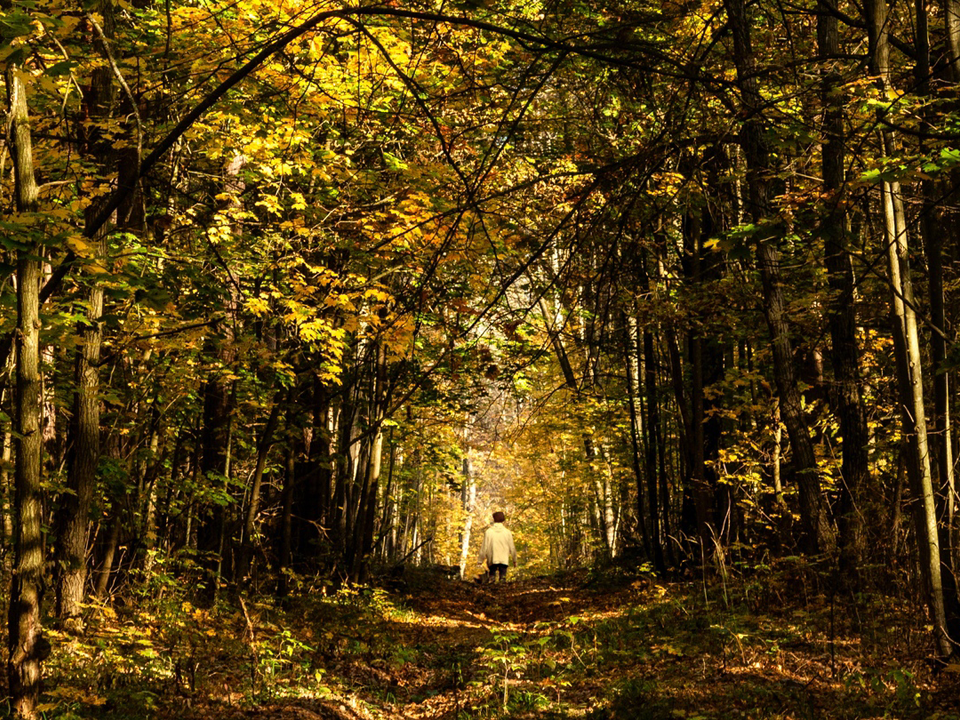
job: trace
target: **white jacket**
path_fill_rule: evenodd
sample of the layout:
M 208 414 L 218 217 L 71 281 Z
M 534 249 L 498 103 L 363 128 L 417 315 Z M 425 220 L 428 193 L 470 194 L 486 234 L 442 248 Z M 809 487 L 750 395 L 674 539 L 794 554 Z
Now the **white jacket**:
M 503 564 L 508 566 L 511 562 L 516 565 L 516 551 L 512 532 L 501 523 L 494 523 L 485 532 L 480 555 L 480 562 L 486 561 L 488 565 Z

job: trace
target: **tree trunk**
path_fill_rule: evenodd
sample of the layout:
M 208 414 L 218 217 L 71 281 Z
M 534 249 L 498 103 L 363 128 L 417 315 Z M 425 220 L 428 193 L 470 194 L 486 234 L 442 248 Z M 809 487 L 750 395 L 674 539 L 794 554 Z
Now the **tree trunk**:
M 41 278 L 40 247 L 32 243 L 17 253 L 16 412 L 16 445 L 14 514 L 16 527 L 8 628 L 8 671 L 9 691 L 15 717 L 30 720 L 36 719 L 44 645 L 40 616 L 43 586 L 42 491 L 41 462 L 42 455 L 41 405 L 39 288 Z M 21 213 L 37 212 L 38 205 L 38 188 L 35 179 L 26 90 L 17 65 L 12 63 L 5 74 L 9 115 L 8 143 L 13 155 L 17 211 Z
M 281 514 L 280 537 L 278 560 L 279 580 L 278 593 L 282 598 L 289 594 L 289 573 L 292 557 L 292 512 L 293 500 L 296 478 L 296 461 L 292 449 L 288 449 L 285 460 L 285 468 L 281 502 Z
M 820 482 L 818 466 L 795 375 L 780 265 L 780 258 L 775 232 L 769 225 L 774 219 L 771 201 L 774 190 L 770 176 L 774 170 L 765 138 L 762 117 L 764 102 L 760 94 L 751 42 L 751 27 L 745 0 L 724 0 L 732 35 L 738 86 L 741 92 L 745 120 L 742 124 L 740 142 L 747 164 L 748 197 L 751 219 L 758 229 L 756 236 L 756 256 L 763 287 L 763 310 L 771 337 L 775 379 L 780 399 L 781 412 L 793 452 L 798 487 L 802 533 L 801 544 L 809 553 L 831 551 L 835 540 Z
M 75 385 L 70 430 L 67 489 L 60 497 L 57 518 L 56 613 L 68 629 L 78 629 L 87 576 L 87 548 L 90 531 L 90 515 L 93 503 L 100 457 L 100 359 L 104 289 L 91 272 L 86 321 L 77 327 L 81 342 L 75 353 Z M 97 7 L 103 18 L 102 34 L 97 44 L 104 59 L 92 72 L 90 87 L 83 95 L 85 115 L 96 122 L 110 118 L 115 100 L 114 71 L 109 62 L 110 50 L 105 43 L 114 36 L 114 8 L 111 2 L 100 2 Z M 86 135 L 86 150 L 105 176 L 111 172 L 110 162 L 117 156 L 112 141 L 101 136 L 94 123 Z M 107 255 L 108 222 L 90 235 L 96 252 L 93 262 L 101 262 Z M 100 213 L 103 202 L 95 201 L 85 212 L 85 221 L 92 224 Z
M 12 458 L 13 436 L 5 422 L 2 431 L 2 453 L 0 453 L 0 513 L 2 513 L 2 527 L 3 545 L 0 557 L 6 558 L 9 550 L 14 540 L 15 531 L 12 514 L 13 488 L 10 481 L 10 475 L 8 468 L 13 466 L 11 462 Z
M 845 144 L 842 80 L 836 71 L 824 69 L 821 75 L 821 98 L 824 108 L 824 131 L 826 136 L 823 144 L 822 163 L 827 212 L 822 222 L 824 245 L 824 259 L 831 291 L 828 316 L 831 336 L 831 355 L 836 383 L 832 397 L 838 418 L 842 443 L 840 503 L 838 517 L 840 526 L 841 566 L 845 577 L 856 578 L 860 572 L 865 550 L 862 497 L 869 479 L 867 423 L 863 407 L 860 377 L 860 354 L 857 340 L 853 269 L 846 243 L 848 223 L 840 194 L 844 186 Z M 819 0 L 817 21 L 819 52 L 827 67 L 840 53 L 838 21 L 825 0 Z
M 70 455 L 68 459 L 68 491 L 61 495 L 59 509 L 57 581 L 57 615 L 61 620 L 78 619 L 81 613 L 87 574 L 86 556 L 90 525 L 90 515 L 95 491 L 100 453 L 100 432 L 99 363 L 102 333 L 99 320 L 103 310 L 103 287 L 98 282 L 90 289 L 87 322 L 79 330 L 82 341 L 76 352 L 75 367 L 75 389 L 71 430 Z
M 910 445 L 907 470 L 916 496 L 921 502 L 916 517 L 918 545 L 921 556 L 921 566 L 927 585 L 928 599 L 939 651 L 945 657 L 952 655 L 952 644 L 949 637 L 941 571 L 939 540 L 926 424 L 921 355 L 908 250 L 908 234 L 898 181 L 882 181 L 881 191 L 889 276 L 892 293 L 891 310 L 899 379 L 903 433 Z M 887 8 L 885 0 L 869 0 L 865 5 L 870 44 L 871 72 L 879 78 L 881 92 L 885 94 L 890 91 L 889 68 L 889 38 L 887 24 Z M 896 139 L 892 131 L 884 129 L 881 133 L 882 153 L 888 157 L 895 152 Z
M 464 578 L 469 558 L 470 545 L 472 530 L 474 509 L 476 500 L 476 484 L 469 452 L 469 446 L 466 441 L 467 429 L 464 429 L 464 453 L 462 461 L 462 473 L 461 504 L 464 516 L 460 539 L 461 550 L 459 563 L 461 580 Z
M 109 589 L 111 576 L 122 529 L 122 513 L 119 506 L 115 506 L 110 517 L 110 528 L 103 554 L 102 564 L 97 574 L 95 596 L 101 599 L 105 599 Z
M 635 478 L 637 497 L 636 509 L 638 526 L 647 557 L 655 558 L 654 543 L 659 543 L 659 525 L 657 515 L 656 494 L 652 503 L 645 503 L 648 477 L 642 465 L 642 447 L 643 429 L 641 423 L 640 392 L 640 358 L 637 346 L 637 337 L 639 333 L 636 319 L 632 314 L 624 312 L 623 317 L 625 377 L 630 423 L 631 449 L 631 459 Z M 659 548 L 660 559 L 662 560 L 662 548 Z M 649 504 L 649 510 L 644 509 Z M 658 571 L 664 570 L 658 566 Z
M 273 443 L 274 435 L 279 421 L 280 411 L 286 391 L 281 390 L 276 394 L 271 411 L 257 447 L 257 457 L 252 479 L 249 500 L 244 527 L 244 541 L 250 543 L 254 537 L 256 520 L 259 510 L 262 481 L 270 448 Z
M 704 389 L 705 385 L 704 350 L 705 341 L 700 328 L 689 330 L 687 341 L 690 371 L 690 408 L 689 463 L 693 495 L 692 500 L 695 513 L 696 531 L 700 547 L 696 554 L 700 560 L 704 560 L 713 548 L 714 526 L 713 508 L 714 502 L 714 489 L 708 480 L 706 467 L 705 404 Z M 701 267 L 701 242 L 702 230 L 700 217 L 691 212 L 685 215 L 683 222 L 684 260 L 684 275 L 692 281 L 699 293 L 703 278 Z
M 338 558 L 345 558 L 347 554 L 349 539 L 352 532 L 351 519 L 355 511 L 349 507 L 353 499 L 353 485 L 355 480 L 356 454 L 355 446 L 353 442 L 356 408 L 354 396 L 355 389 L 345 382 L 344 394 L 341 400 L 337 421 L 337 438 L 336 451 L 337 459 L 333 500 L 333 514 L 330 525 L 333 549 Z
M 960 84 L 960 0 L 943 0 L 943 12 L 945 19 L 947 48 L 948 54 L 947 60 L 952 81 Z
M 361 581 L 365 576 L 374 539 L 376 512 L 379 494 L 379 479 L 381 474 L 383 437 L 382 427 L 378 427 L 375 431 L 370 443 L 363 485 L 359 500 L 357 520 L 354 530 L 353 544 L 354 548 L 351 577 Z
M 149 453 L 145 459 L 147 463 L 143 473 L 142 490 L 138 502 L 142 524 L 140 531 L 143 545 L 143 558 L 142 567 L 145 579 L 149 580 L 156 558 L 157 532 L 156 512 L 157 506 L 158 483 L 165 460 L 166 446 L 161 453 L 160 444 L 162 433 L 160 412 L 155 398 L 150 414 Z
M 920 184 L 922 198 L 919 227 L 927 260 L 927 277 L 931 319 L 933 327 L 930 336 L 934 398 L 934 441 L 932 451 L 936 461 L 937 474 L 934 496 L 938 521 L 939 542 L 945 571 L 941 573 L 948 635 L 952 638 L 960 638 L 960 598 L 957 591 L 955 533 L 955 488 L 950 401 L 951 375 L 947 361 L 947 345 L 943 264 L 942 257 L 942 232 L 936 218 L 941 212 L 936 183 L 926 178 Z M 915 70 L 918 93 L 929 97 L 931 68 L 927 0 L 916 0 L 916 40 L 917 60 Z M 929 132 L 935 130 L 927 117 L 927 109 L 921 109 L 922 129 Z M 922 139 L 919 147 L 922 153 L 931 151 L 926 140 Z
M 907 470 L 913 489 L 921 504 L 915 514 L 922 571 L 927 586 L 929 603 L 939 649 L 944 658 L 952 654 L 952 644 L 948 636 L 941 567 L 938 530 L 926 425 L 921 358 L 907 252 L 906 228 L 902 219 L 902 213 L 897 211 L 895 194 L 899 192 L 899 184 L 884 182 L 882 188 L 890 280 L 894 295 L 891 306 L 900 390 L 901 418 L 905 437 L 909 440 Z
M 653 333 L 646 330 L 642 333 L 643 338 L 644 373 L 646 402 L 646 421 L 644 425 L 646 429 L 646 470 L 647 488 L 654 566 L 658 572 L 665 572 L 666 566 L 663 551 L 659 504 L 658 499 L 660 480 L 662 445 L 660 409 L 660 401 L 657 380 L 657 367 Z

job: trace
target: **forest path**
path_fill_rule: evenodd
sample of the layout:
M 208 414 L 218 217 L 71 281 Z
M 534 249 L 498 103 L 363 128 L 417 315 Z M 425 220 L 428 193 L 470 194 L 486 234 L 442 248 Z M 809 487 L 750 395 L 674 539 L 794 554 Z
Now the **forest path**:
M 323 669 L 326 690 L 230 710 L 219 703 L 196 709 L 195 718 L 226 720 L 465 720 L 475 718 L 626 720 L 792 719 L 957 718 L 952 708 L 958 691 L 956 674 L 943 673 L 938 681 L 925 670 L 922 660 L 928 641 L 917 618 L 890 601 L 870 606 L 844 606 L 789 578 L 742 584 L 737 588 L 697 583 L 667 584 L 648 579 L 626 579 L 613 583 L 582 573 L 488 585 L 452 581 L 438 574 L 415 570 L 407 575 L 403 587 L 389 593 L 369 589 L 365 602 L 378 611 L 333 631 L 340 616 L 327 616 L 326 625 L 304 615 L 298 619 L 333 640 L 313 658 Z
M 573 624 L 584 614 L 597 618 L 606 613 L 619 612 L 624 603 L 624 592 L 599 592 L 586 588 L 583 574 L 559 578 L 536 578 L 497 584 L 439 583 L 429 588 L 422 588 L 408 596 L 409 607 L 422 617 L 412 636 L 402 638 L 403 642 L 413 642 L 424 651 L 424 657 L 433 656 L 439 678 L 421 688 L 427 690 L 427 697 L 419 699 L 415 693 L 402 708 L 404 718 L 486 717 L 488 712 L 503 711 L 503 677 L 506 673 L 507 706 L 525 705 L 532 711 L 546 700 L 541 682 L 525 682 L 523 678 L 529 675 L 542 681 L 557 668 L 559 655 L 566 655 L 571 662 L 576 651 L 572 633 L 563 627 L 574 617 Z M 568 654 L 559 651 L 557 644 L 570 646 Z M 571 716 L 581 716 L 586 708 L 581 708 Z M 573 711 L 568 699 L 567 714 Z M 444 664 L 448 673 L 444 681 Z
M 563 717 L 584 717 L 592 705 L 591 695 L 602 690 L 603 681 L 578 682 L 575 694 L 568 681 L 552 682 L 549 676 L 570 664 L 584 665 L 577 657 L 577 641 L 567 619 L 587 615 L 595 619 L 621 610 L 631 587 L 617 592 L 592 590 L 584 586 L 585 574 L 572 574 L 566 578 L 534 578 L 487 585 L 448 579 L 440 574 L 415 570 L 408 573 L 399 596 L 398 609 L 369 626 L 362 622 L 335 635 L 344 639 L 336 651 L 317 658 L 335 689 L 329 696 L 280 699 L 253 707 L 230 707 L 221 701 L 201 704 L 192 711 L 191 718 L 217 720 L 459 720 L 466 718 L 505 717 L 503 703 L 503 671 L 507 665 L 508 711 L 518 717 L 561 717 L 550 712 L 540 713 L 549 702 L 544 690 L 557 699 L 557 691 L 563 688 Z

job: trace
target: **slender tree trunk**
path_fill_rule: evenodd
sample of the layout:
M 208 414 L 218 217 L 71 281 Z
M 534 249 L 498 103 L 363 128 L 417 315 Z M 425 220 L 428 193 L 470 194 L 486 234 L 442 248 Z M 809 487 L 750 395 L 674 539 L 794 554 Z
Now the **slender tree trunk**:
M 0 453 L 0 513 L 2 513 L 2 524 L 3 544 L 1 557 L 6 558 L 8 551 L 14 540 L 14 528 L 12 503 L 14 494 L 9 472 L 7 468 L 12 467 L 13 434 L 5 423 L 2 433 L 2 453 Z
M 116 505 L 110 517 L 110 523 L 109 534 L 104 548 L 102 564 L 97 574 L 95 592 L 96 598 L 105 599 L 110 586 L 110 581 L 123 525 L 121 509 Z
M 646 469 L 647 491 L 653 551 L 654 567 L 660 572 L 665 572 L 666 566 L 663 552 L 662 535 L 658 497 L 660 479 L 658 471 L 660 464 L 659 460 L 662 456 L 660 402 L 657 379 L 657 366 L 653 332 L 646 330 L 642 333 L 643 338 L 644 372 L 646 403 Z
M 161 452 L 160 443 L 163 432 L 161 426 L 162 421 L 156 399 L 151 410 L 149 441 L 149 452 L 146 459 L 148 463 L 144 471 L 142 496 L 140 502 L 142 521 L 141 536 L 143 540 L 143 571 L 145 578 L 149 579 L 156 559 L 157 531 L 157 506 L 158 484 L 165 460 L 166 446 Z
M 303 452 L 293 451 L 296 457 L 305 456 L 305 462 L 298 462 L 295 487 L 291 498 L 291 557 L 303 558 L 316 556 L 321 544 L 328 544 L 331 538 L 327 532 L 334 528 L 338 516 L 334 486 L 341 463 L 335 458 L 334 443 L 338 431 L 334 409 L 330 396 L 319 377 L 313 376 L 308 400 L 312 411 L 312 421 L 308 440 L 296 443 L 303 446 Z
M 930 336 L 934 398 L 934 439 L 932 451 L 936 461 L 937 474 L 934 496 L 937 512 L 941 556 L 945 570 L 942 575 L 946 619 L 949 624 L 947 628 L 950 638 L 960 639 L 960 604 L 956 576 L 957 560 L 955 542 L 956 531 L 955 514 L 955 486 L 950 403 L 951 372 L 947 363 L 947 335 L 942 254 L 942 231 L 937 222 L 937 215 L 941 215 L 935 181 L 927 179 L 920 182 L 922 199 L 920 217 L 920 231 L 927 260 L 928 292 L 933 329 Z M 916 67 L 917 93 L 930 97 L 930 79 L 931 68 L 927 0 L 916 0 Z M 922 108 L 922 129 L 930 133 L 934 129 L 926 116 L 927 110 Z M 931 151 L 926 140 L 921 140 L 920 153 Z
M 899 183 L 882 181 L 881 190 L 889 275 L 892 293 L 891 308 L 900 387 L 901 415 L 904 433 L 911 444 L 907 471 L 914 491 L 921 502 L 916 515 L 918 543 L 939 652 L 946 658 L 952 654 L 952 644 L 949 637 L 942 578 L 938 528 L 930 460 L 923 386 L 922 363 L 908 250 L 908 236 Z M 865 7 L 869 34 L 871 70 L 879 79 L 881 92 L 886 93 L 890 90 L 889 39 L 887 24 L 887 8 L 885 0 L 868 0 Z M 887 157 L 895 153 L 896 139 L 892 131 L 884 129 L 881 133 L 882 151 Z
M 759 90 L 751 41 L 751 27 L 745 0 L 724 0 L 732 35 L 738 87 L 741 91 L 745 120 L 742 125 L 740 142 L 747 164 L 748 197 L 751 219 L 758 227 L 756 256 L 763 287 L 763 310 L 770 333 L 775 377 L 783 419 L 792 449 L 797 478 L 802 532 L 801 545 L 809 552 L 816 553 L 833 550 L 835 539 L 821 485 L 814 447 L 810 435 L 795 374 L 780 264 L 780 256 L 775 237 L 764 225 L 773 219 L 771 200 L 775 191 L 768 176 L 774 171 L 765 138 L 762 117 L 764 103 Z
M 942 5 L 946 28 L 947 60 L 952 81 L 960 84 L 960 0 L 943 0 Z
M 68 461 L 68 491 L 61 496 L 59 508 L 57 607 L 57 616 L 63 620 L 77 620 L 81 613 L 87 574 L 87 563 L 86 559 L 90 525 L 90 516 L 96 485 L 97 470 L 100 454 L 100 437 L 99 360 L 102 334 L 99 320 L 103 309 L 103 287 L 97 282 L 90 290 L 86 324 L 80 330 L 82 341 L 76 353 L 75 390 L 71 431 L 72 439 Z
M 326 528 L 334 514 L 332 505 L 334 472 L 334 462 L 332 448 L 332 438 L 335 429 L 332 422 L 332 410 L 328 393 L 318 376 L 313 378 L 313 433 L 309 450 L 310 465 L 309 470 L 312 480 L 312 484 L 315 488 L 316 502 L 311 508 L 309 516 Z
M 631 457 L 636 484 L 637 500 L 637 520 L 647 557 L 655 558 L 654 543 L 659 543 L 659 525 L 657 515 L 656 496 L 651 504 L 645 502 L 648 478 L 642 466 L 642 447 L 643 429 L 641 425 L 641 410 L 638 406 L 640 397 L 640 358 L 637 346 L 638 327 L 635 317 L 628 313 L 624 313 L 623 320 L 625 369 L 632 448 Z M 644 507 L 649 504 L 649 513 Z M 662 547 L 659 557 L 662 561 Z
M 693 441 L 692 410 L 687 401 L 684 385 L 684 368 L 679 343 L 673 328 L 668 325 L 664 329 L 671 370 L 669 374 L 672 382 L 677 413 L 679 417 L 677 425 L 678 451 L 677 463 L 679 467 L 678 473 L 681 478 L 681 486 L 683 502 L 680 520 L 681 528 L 684 520 L 682 511 L 686 506 L 689 498 L 692 503 L 695 482 L 693 478 L 692 461 L 693 453 L 691 446 Z M 670 537 L 671 507 L 666 480 L 666 473 L 662 473 L 660 497 L 664 524 L 663 531 L 664 537 Z M 673 544 L 668 544 L 667 551 L 671 564 L 675 564 L 676 558 Z
M 465 577 L 466 568 L 469 560 L 469 555 L 473 521 L 473 517 L 477 491 L 467 439 L 467 428 L 464 428 L 464 453 L 462 461 L 462 471 L 461 504 L 464 516 L 460 539 L 461 550 L 459 563 L 461 580 Z
M 392 560 L 396 557 L 398 526 L 399 505 L 395 490 L 396 444 L 394 440 L 394 430 L 391 426 L 387 442 L 389 447 L 387 484 L 384 490 L 383 498 L 384 504 L 381 528 L 381 537 L 380 556 L 382 561 L 387 562 Z
M 859 350 L 856 334 L 856 319 L 853 269 L 846 243 L 848 223 L 840 195 L 844 184 L 845 144 L 843 101 L 840 76 L 830 66 L 840 54 L 838 21 L 825 0 L 819 0 L 817 21 L 819 52 L 826 65 L 822 72 L 821 97 L 824 108 L 823 178 L 828 212 L 822 223 L 826 266 L 831 293 L 828 318 L 831 337 L 831 354 L 836 382 L 833 398 L 839 422 L 842 441 L 841 478 L 842 482 L 838 516 L 841 532 L 841 566 L 845 577 L 854 578 L 858 576 L 865 552 L 862 499 L 869 477 L 867 424 L 862 399 Z
M 192 457 L 190 489 L 187 502 L 184 536 L 185 549 L 196 550 L 198 546 L 197 536 L 198 512 L 197 494 L 201 481 L 203 444 L 200 439 L 201 435 L 201 418 L 198 416 L 195 434 L 196 439 Z
M 227 554 L 228 545 L 232 551 L 232 540 L 229 529 L 230 523 L 229 509 L 224 506 L 219 507 L 220 511 L 217 544 L 215 555 L 216 560 L 213 592 L 214 604 L 218 601 L 223 577 L 231 577 L 234 568 L 232 552 Z M 226 439 L 226 451 L 222 473 L 222 488 L 225 493 L 229 493 L 230 481 L 232 475 L 234 432 L 235 416 L 231 413 L 227 420 Z M 231 408 L 235 407 L 236 384 L 234 382 L 230 403 Z
M 952 526 L 955 511 L 955 493 L 954 454 L 952 440 L 952 414 L 949 400 L 953 383 L 953 374 L 947 361 L 948 341 L 952 341 L 949 331 L 945 300 L 942 223 L 948 220 L 936 206 L 932 191 L 925 194 L 921 227 L 924 239 L 924 248 L 927 261 L 931 319 L 933 326 L 931 345 L 935 416 L 935 429 L 938 437 L 937 454 L 941 491 L 947 499 L 945 516 Z
M 226 464 L 230 416 L 232 409 L 230 401 L 231 394 L 227 383 L 213 371 L 204 384 L 203 393 L 204 406 L 201 437 L 200 468 L 200 482 L 208 483 L 219 491 L 225 491 L 225 480 L 224 471 Z M 204 513 L 205 509 L 198 509 L 196 518 L 197 526 L 197 549 L 206 553 L 214 553 L 218 552 L 220 538 L 225 521 L 225 510 L 217 503 L 207 517 Z
M 14 512 L 16 530 L 8 628 L 8 681 L 14 716 L 26 720 L 36 719 L 41 675 L 41 665 L 44 655 L 40 612 L 43 590 L 42 490 L 41 463 L 43 444 L 41 425 L 41 405 L 39 288 L 41 278 L 40 247 L 32 243 L 17 253 L 16 412 L 16 443 Z M 35 179 L 26 90 L 16 64 L 7 67 L 6 84 L 9 115 L 8 143 L 13 155 L 17 211 L 23 213 L 37 212 L 38 207 L 38 188 Z
M 234 375 L 238 354 L 236 342 L 239 321 L 240 291 L 240 279 L 236 268 L 228 264 L 224 266 L 225 282 L 221 299 L 224 317 L 217 327 L 220 337 L 210 336 L 207 341 L 207 350 L 215 359 L 203 389 L 204 407 L 202 441 L 202 476 L 227 497 L 230 486 L 230 459 L 233 425 L 235 418 L 237 380 L 228 376 Z M 198 549 L 212 554 L 213 595 L 217 596 L 226 561 L 230 566 L 230 558 L 223 557 L 233 538 L 228 537 L 231 507 L 224 503 L 215 503 L 198 527 Z M 222 169 L 224 206 L 214 220 L 221 228 L 226 227 L 232 235 L 239 235 L 237 216 L 241 211 L 239 198 L 245 187 L 241 172 L 246 162 L 245 156 L 237 150 L 227 161 Z
M 57 518 L 56 612 L 67 630 L 81 630 L 80 617 L 88 572 L 87 554 L 91 523 L 90 518 L 95 493 L 100 452 L 100 359 L 104 289 L 91 272 L 86 321 L 77 328 L 81 342 L 75 353 L 75 384 L 69 446 L 67 491 L 60 496 Z M 103 62 L 92 73 L 90 86 L 83 99 L 87 116 L 102 121 L 111 116 L 115 99 L 114 72 L 110 64 L 110 50 L 105 44 L 114 34 L 114 9 L 110 2 L 100 2 L 97 7 L 103 18 L 102 36 L 98 43 Z M 87 150 L 106 175 L 110 170 L 110 162 L 116 154 L 111 141 L 104 140 L 95 128 L 88 131 L 86 139 Z M 96 252 L 93 262 L 100 262 L 107 254 L 108 223 L 91 235 Z M 91 224 L 100 213 L 102 202 L 94 202 L 85 212 L 85 221 Z
M 260 498 L 262 482 L 270 449 L 273 443 L 275 432 L 278 426 L 281 406 L 287 391 L 281 390 L 276 394 L 271 411 L 258 444 L 256 465 L 252 477 L 249 501 L 244 527 L 244 540 L 251 543 L 255 532 L 255 525 L 260 505 Z
M 379 493 L 379 482 L 382 466 L 382 457 L 383 435 L 382 428 L 378 428 L 375 432 L 370 444 L 370 448 L 367 460 L 363 489 L 360 495 L 359 510 L 353 538 L 354 550 L 352 578 L 359 580 L 364 578 L 373 544 L 375 519 Z
M 354 443 L 354 436 L 357 411 L 356 386 L 357 378 L 346 378 L 342 390 L 337 423 L 336 455 L 337 459 L 330 530 L 333 548 L 338 559 L 346 559 L 353 530 L 352 520 L 358 508 L 352 507 L 356 472 L 358 443 Z
M 705 384 L 704 351 L 705 340 L 700 328 L 690 330 L 687 340 L 690 372 L 690 414 L 688 448 L 690 452 L 689 461 L 697 535 L 700 547 L 696 554 L 699 560 L 704 560 L 713 548 L 714 524 L 713 510 L 714 500 L 714 490 L 708 479 L 706 466 L 705 405 L 704 388 Z M 691 212 L 684 217 L 683 226 L 684 254 L 684 273 L 698 290 L 702 290 L 703 276 L 701 266 L 701 218 Z
M 939 649 L 944 658 L 950 656 L 952 647 L 947 630 L 948 626 L 944 596 L 937 521 L 927 434 L 919 340 L 915 313 L 912 308 L 914 299 L 907 254 L 906 229 L 897 210 L 895 193 L 899 193 L 899 184 L 884 182 L 882 188 L 890 280 L 894 295 L 891 306 L 901 399 L 901 418 L 905 435 L 909 441 L 907 473 L 914 491 L 921 502 L 915 514 L 923 575 L 927 586 L 929 602 Z
M 278 557 L 279 573 L 279 582 L 278 593 L 282 598 L 289 594 L 289 573 L 292 557 L 292 513 L 295 482 L 296 463 L 294 454 L 292 449 L 288 449 L 285 460 L 285 466 L 284 479 L 281 500 L 281 515 L 280 538 Z

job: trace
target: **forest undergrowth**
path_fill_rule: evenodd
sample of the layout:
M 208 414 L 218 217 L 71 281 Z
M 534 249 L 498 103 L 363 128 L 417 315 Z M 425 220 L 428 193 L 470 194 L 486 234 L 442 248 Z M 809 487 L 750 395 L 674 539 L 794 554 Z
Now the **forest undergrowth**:
M 451 579 L 437 571 L 409 569 L 400 581 L 337 589 L 322 583 L 304 584 L 283 605 L 226 593 L 213 608 L 198 607 L 173 585 L 129 603 L 91 609 L 83 637 L 50 632 L 53 652 L 47 664 L 42 709 L 46 717 L 59 719 L 210 718 L 373 720 L 392 718 L 587 718 L 591 720 L 689 720 L 713 718 L 892 718 L 957 719 L 960 667 L 930 668 L 931 635 L 913 602 L 879 594 L 831 593 L 818 576 L 795 564 L 787 563 L 745 576 L 665 582 L 647 575 L 583 571 L 485 586 Z

